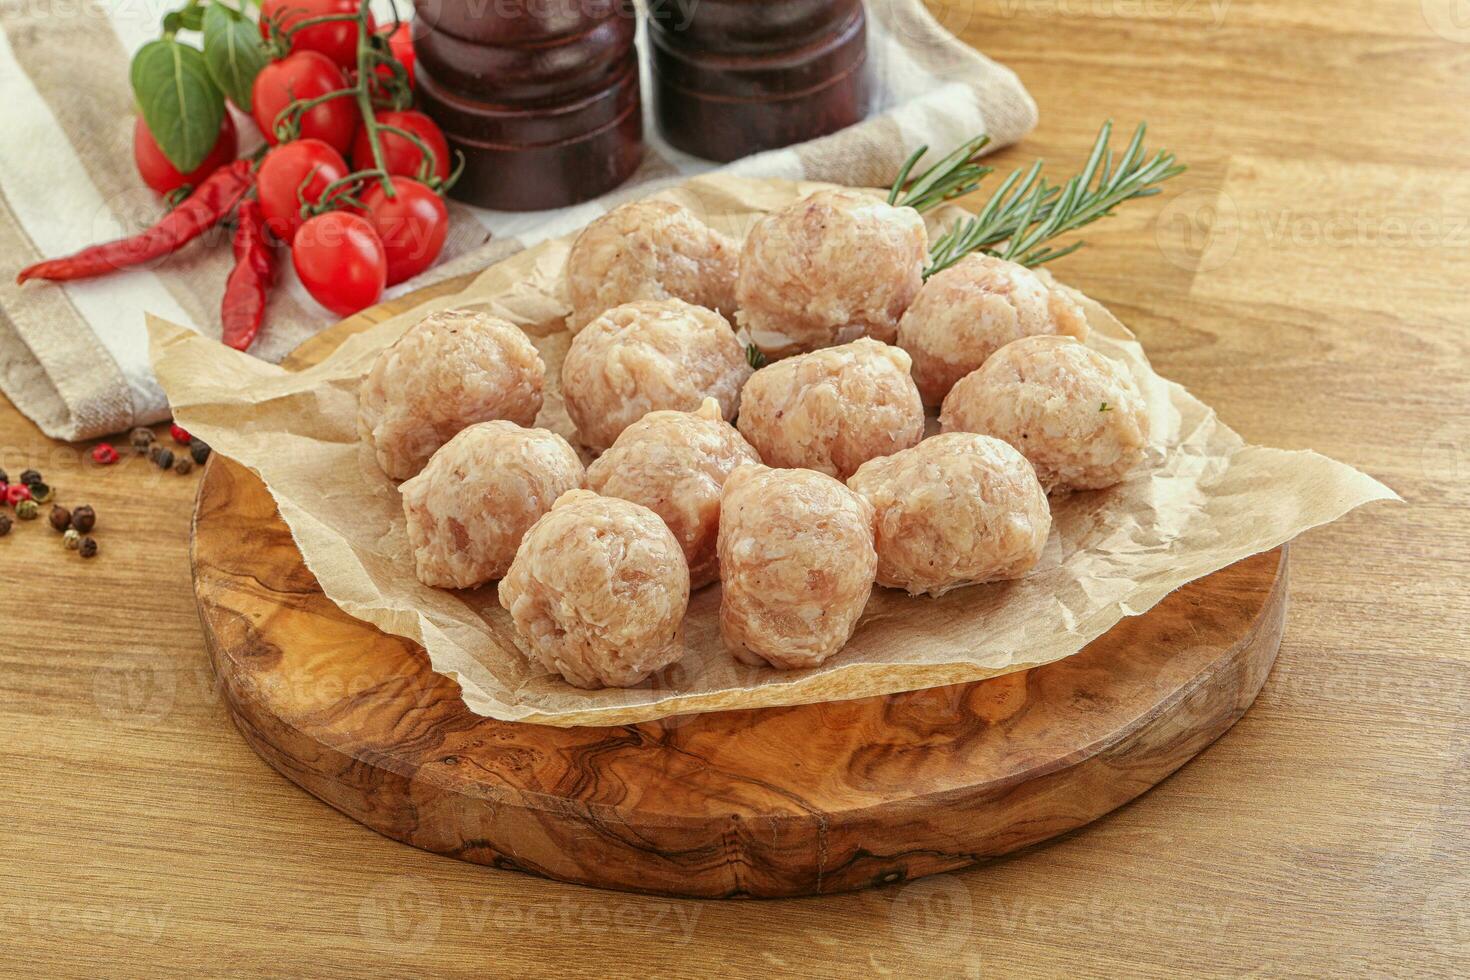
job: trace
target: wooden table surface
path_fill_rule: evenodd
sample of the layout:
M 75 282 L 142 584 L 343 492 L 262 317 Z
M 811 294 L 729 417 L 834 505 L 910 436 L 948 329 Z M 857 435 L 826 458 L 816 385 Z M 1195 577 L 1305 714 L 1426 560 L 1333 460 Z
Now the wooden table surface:
M 43 469 L 66 502 L 95 504 L 102 555 L 85 563 L 40 521 L 1 539 L 0 729 L 6 737 L 0 805 L 0 971 L 38 975 L 387 973 L 689 976 L 723 974 L 990 976 L 1020 974 L 1464 974 L 1470 970 L 1470 719 L 1467 714 L 1470 397 L 1466 287 L 1470 273 L 1470 23 L 1450 0 L 979 0 L 934 6 L 947 26 L 1017 70 L 1042 106 L 1041 127 L 998 161 L 1076 166 L 1100 119 L 1149 120 L 1153 137 L 1193 165 L 1163 199 L 1133 206 L 1089 235 L 1096 245 L 1058 264 L 1057 273 L 1108 305 L 1138 332 L 1162 373 L 1188 385 L 1252 442 L 1319 450 L 1364 469 L 1400 491 L 1408 505 L 1377 505 L 1303 537 L 1293 551 L 1293 600 L 1278 666 L 1253 710 L 1219 742 L 1145 797 L 1067 838 L 979 869 L 837 898 L 756 903 L 673 901 L 580 889 L 431 856 L 376 836 L 288 783 L 250 752 L 229 724 L 205 660 L 184 554 L 195 478 L 161 473 L 136 458 L 106 470 L 83 464 L 85 448 L 49 442 L 7 404 L 0 405 L 0 466 Z

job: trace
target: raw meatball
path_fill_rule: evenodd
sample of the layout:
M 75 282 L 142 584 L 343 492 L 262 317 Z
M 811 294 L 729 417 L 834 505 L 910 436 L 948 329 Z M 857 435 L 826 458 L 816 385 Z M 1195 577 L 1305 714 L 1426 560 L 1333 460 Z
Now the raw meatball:
M 561 387 L 567 411 L 583 444 L 594 450 L 607 449 L 627 426 L 654 410 L 694 411 L 707 396 L 717 399 L 725 419 L 733 418 L 738 407 L 741 387 L 752 372 L 745 353 L 728 323 L 716 312 L 675 299 L 626 303 L 599 316 L 573 339 L 561 369 Z
M 632 301 L 675 298 L 734 315 L 734 289 L 739 256 L 739 243 L 706 226 L 688 210 L 668 202 L 648 200 L 621 205 L 590 224 L 578 236 L 568 256 L 566 270 L 573 310 L 567 325 L 574 334 L 607 309 Z
M 848 191 L 822 190 L 757 221 L 744 243 L 736 289 L 737 321 L 761 351 L 774 357 L 809 351 L 867 336 L 891 343 L 895 339 L 899 319 L 919 291 L 928 257 L 927 233 L 921 216 L 912 208 L 890 206 L 876 199 Z
M 426 585 L 467 589 L 504 576 L 526 531 L 563 493 L 580 486 L 585 472 L 578 454 L 563 438 L 545 429 L 528 429 L 499 419 L 465 428 L 434 455 L 424 469 L 400 487 L 417 577 Z
M 1118 483 L 1143 456 L 1149 435 L 1146 402 L 1122 366 L 1068 337 L 1038 336 L 1019 339 L 999 349 L 982 367 L 963 378 L 945 399 L 940 417 L 944 431 L 968 431 L 996 436 L 1017 448 L 1030 460 L 1040 481 L 1049 492 L 1103 488 Z
M 499 590 L 499 598 L 534 659 L 579 688 L 630 687 L 683 656 L 682 623 L 690 595 L 688 569 L 679 544 L 657 514 L 638 504 L 581 490 L 568 491 L 529 529 Z
M 873 505 L 876 515 L 877 584 L 936 596 L 960 586 L 1020 577 L 1034 566 L 1041 556 L 1052 522 L 1046 494 L 1027 459 L 1007 443 L 987 436 L 959 432 L 934 436 L 905 451 L 865 463 L 847 483 Z
M 760 462 L 760 458 L 735 428 L 723 419 L 718 402 L 707 398 L 696 412 L 653 411 L 624 430 L 610 449 L 588 467 L 586 485 L 589 490 L 642 504 L 658 514 L 680 542 L 689 567 L 691 588 L 696 589 L 719 578 L 716 548 L 722 486 L 731 471 L 741 464 Z
M 910 358 L 903 350 L 864 337 L 848 344 L 794 357 L 766 366 L 754 374 L 743 389 L 739 428 L 769 466 L 804 467 L 846 480 L 863 462 L 916 445 L 924 434 L 924 410 L 910 372 Z
M 1000 347 L 1023 336 L 1049 334 L 1087 339 L 1087 323 L 1081 307 L 1063 289 L 1049 287 L 1039 276 L 1020 264 L 977 253 L 928 278 L 898 325 L 898 344 L 913 357 L 913 375 L 926 405 L 938 407 L 957 381 L 978 367 Z
M 872 590 L 877 563 L 873 535 L 873 510 L 866 500 L 830 477 L 809 470 L 775 469 L 755 465 L 738 467 L 725 482 L 718 545 L 723 590 L 720 617 L 721 635 L 737 659 L 745 663 L 791 669 L 817 666 L 838 652 L 852 635 Z
M 522 425 L 532 425 L 541 407 L 545 367 L 535 347 L 521 330 L 503 319 L 468 311 L 448 311 L 431 314 L 379 355 L 360 386 L 358 429 L 374 448 L 379 466 L 393 480 L 414 476 L 441 446 L 468 425 L 501 418 Z

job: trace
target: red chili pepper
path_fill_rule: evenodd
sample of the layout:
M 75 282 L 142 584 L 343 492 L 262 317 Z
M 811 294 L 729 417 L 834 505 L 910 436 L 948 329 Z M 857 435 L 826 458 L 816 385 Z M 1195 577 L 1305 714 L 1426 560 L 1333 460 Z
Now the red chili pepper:
M 188 432 L 176 423 L 170 424 L 170 434 L 174 442 L 180 445 L 188 445 L 192 437 Z
M 118 461 L 119 455 L 114 447 L 111 444 L 103 442 L 94 447 L 91 453 L 92 459 L 97 463 L 103 465 L 110 465 Z
M 127 267 L 141 264 L 174 252 L 222 220 L 252 185 L 251 160 L 240 159 L 208 176 L 191 195 L 150 228 L 135 236 L 89 247 L 68 257 L 43 261 L 21 270 L 17 277 L 18 284 L 34 278 L 56 281 L 67 281 L 96 277 Z
M 253 197 L 241 202 L 237 214 L 237 222 L 232 245 L 236 262 L 227 281 L 221 308 L 222 341 L 230 347 L 243 351 L 249 347 L 257 335 L 262 324 L 268 291 L 275 278 L 275 253 L 266 235 L 265 219 L 258 199 Z

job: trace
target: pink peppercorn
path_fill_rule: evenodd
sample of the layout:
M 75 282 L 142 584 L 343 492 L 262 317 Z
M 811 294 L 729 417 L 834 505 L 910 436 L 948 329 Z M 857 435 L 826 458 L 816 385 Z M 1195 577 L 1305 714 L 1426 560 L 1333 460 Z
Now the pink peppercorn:
M 118 461 L 119 456 L 115 448 L 110 443 L 101 443 L 93 448 L 91 455 L 93 460 L 97 463 L 103 465 L 110 465 Z
M 184 429 L 175 423 L 170 425 L 170 433 L 174 442 L 178 444 L 187 446 L 191 441 L 191 435 Z
M 5 502 L 12 507 L 17 505 L 23 501 L 32 499 L 32 494 L 30 488 L 24 484 L 14 484 L 7 487 L 5 493 Z

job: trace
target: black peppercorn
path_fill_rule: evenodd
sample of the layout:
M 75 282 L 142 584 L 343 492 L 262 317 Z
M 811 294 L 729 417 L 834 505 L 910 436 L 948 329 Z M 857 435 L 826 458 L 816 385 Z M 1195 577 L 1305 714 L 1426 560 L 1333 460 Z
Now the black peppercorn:
M 173 452 L 167 449 L 163 449 L 153 460 L 159 468 L 165 470 L 173 468 L 175 458 Z
M 42 476 L 36 469 L 26 469 L 20 475 L 20 482 L 25 485 L 30 486 L 42 483 Z
M 203 465 L 208 459 L 211 453 L 211 448 L 201 440 L 195 438 L 191 440 L 189 447 L 190 454 L 194 462 L 199 465 Z
M 56 505 L 51 508 L 48 516 L 49 522 L 53 528 L 59 532 L 64 532 L 70 527 L 71 521 L 71 515 L 68 509 L 60 505 Z
M 181 475 L 186 475 L 192 471 L 194 464 L 190 457 L 181 455 L 176 461 L 174 467 L 175 472 Z
M 149 459 L 156 463 L 165 450 L 163 446 L 156 444 L 149 447 L 148 453 Z
M 8 515 L 0 514 L 0 536 L 4 536 L 9 533 L 13 525 L 11 518 Z
M 93 558 L 98 552 L 98 543 L 91 537 L 83 537 L 80 542 L 78 551 L 82 558 Z
M 52 497 L 52 490 L 48 485 L 43 482 L 36 482 L 29 485 L 31 491 L 32 499 L 39 503 L 45 503 Z
M 141 427 L 132 430 L 129 437 L 131 445 L 138 454 L 145 454 L 157 439 L 152 429 Z
M 86 534 L 92 530 L 96 522 L 96 515 L 94 509 L 87 504 L 74 509 L 71 514 L 71 526 L 75 528 L 81 533 Z
M 9 483 L 9 478 L 7 472 L 0 468 L 0 485 L 5 485 Z

